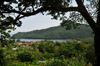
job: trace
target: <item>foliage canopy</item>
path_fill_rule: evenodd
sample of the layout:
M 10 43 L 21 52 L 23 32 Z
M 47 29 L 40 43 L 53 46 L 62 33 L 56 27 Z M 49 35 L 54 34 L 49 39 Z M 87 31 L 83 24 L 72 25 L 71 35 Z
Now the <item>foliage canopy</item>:
M 83 5 L 87 5 L 85 6 L 87 10 L 85 10 L 89 12 L 86 12 L 90 14 L 87 14 L 95 19 L 93 20 L 97 19 L 94 17 L 97 17 L 98 9 L 98 0 L 85 0 L 79 1 L 81 0 L 75 0 L 78 5 L 78 7 L 75 6 L 74 8 L 73 2 L 75 1 L 71 0 L 29 0 L 31 1 L 27 0 L 1 0 L 0 5 L 0 32 L 2 36 L 0 37 L 2 38 L 6 38 L 10 37 L 9 33 L 11 32 L 11 29 L 15 30 L 15 26 L 19 26 L 20 27 L 22 23 L 20 20 L 22 18 L 27 17 L 38 14 L 39 13 L 43 13 L 41 14 L 47 13 L 47 15 L 49 15 L 53 16 L 53 19 L 58 19 L 62 20 L 62 27 L 64 24 L 65 20 L 73 20 L 75 22 L 81 22 L 85 21 L 86 18 L 86 20 L 88 19 L 83 16 L 82 18 L 83 13 L 81 11 L 83 10 L 82 6 L 83 8 Z M 69 18 L 66 18 L 66 14 L 67 12 L 71 12 Z M 95 29 L 92 27 L 94 25 L 89 25 L 93 28 L 91 29 Z M 77 23 L 72 24 L 74 25 Z

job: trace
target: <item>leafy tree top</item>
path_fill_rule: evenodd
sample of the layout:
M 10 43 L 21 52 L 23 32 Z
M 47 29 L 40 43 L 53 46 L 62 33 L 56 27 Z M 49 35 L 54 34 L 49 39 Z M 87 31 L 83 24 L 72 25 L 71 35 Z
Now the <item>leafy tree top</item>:
M 86 22 L 84 21 L 88 22 L 88 23 L 93 30 L 94 32 L 95 30 L 95 28 L 98 27 L 98 24 L 95 24 L 100 22 L 100 20 L 97 18 L 96 18 L 98 15 L 99 10 L 98 6 L 99 8 L 98 2 L 99 4 L 99 0 L 75 0 L 76 4 L 77 2 L 77 6 L 75 6 L 72 4 L 70 3 L 74 2 L 74 0 L 1 0 L 0 3 L 0 30 L 1 34 L 2 34 L 6 33 L 8 29 L 13 29 L 14 31 L 15 27 L 15 26 L 19 26 L 20 27 L 22 23 L 20 20 L 22 18 L 31 16 L 35 15 L 39 13 L 42 13 L 42 15 L 45 11 L 47 14 L 48 15 L 52 15 L 54 19 L 58 19 L 58 17 L 61 21 L 62 19 L 62 26 L 67 26 L 63 23 L 68 22 L 70 22 L 65 20 L 70 20 L 76 22 Z M 70 14 L 69 18 L 66 18 L 66 13 L 69 12 L 70 12 Z M 13 17 L 15 16 L 11 14 L 15 14 L 16 17 Z M 71 23 L 74 25 L 77 23 Z M 12 31 L 8 31 L 8 33 L 10 32 Z M 86 3 L 88 4 L 85 4 Z

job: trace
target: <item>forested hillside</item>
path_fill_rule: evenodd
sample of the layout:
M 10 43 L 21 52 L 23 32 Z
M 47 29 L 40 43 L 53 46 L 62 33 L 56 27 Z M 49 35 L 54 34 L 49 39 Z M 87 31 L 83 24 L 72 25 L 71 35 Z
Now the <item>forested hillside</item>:
M 53 27 L 45 29 L 32 31 L 28 32 L 20 32 L 13 35 L 15 38 L 19 38 L 32 39 L 40 38 L 47 39 L 73 39 L 82 38 L 93 37 L 92 31 L 90 27 L 87 25 L 80 25 L 79 28 L 81 29 L 75 29 L 67 30 L 64 28 L 60 26 Z

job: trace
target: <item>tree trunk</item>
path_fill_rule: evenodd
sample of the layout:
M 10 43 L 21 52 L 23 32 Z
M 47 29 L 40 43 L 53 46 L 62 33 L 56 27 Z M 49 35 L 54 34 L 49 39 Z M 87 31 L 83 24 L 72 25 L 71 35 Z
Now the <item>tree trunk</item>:
M 99 33 L 95 33 L 94 40 L 94 46 L 95 50 L 96 60 L 95 66 L 100 66 L 100 33 L 98 34 Z

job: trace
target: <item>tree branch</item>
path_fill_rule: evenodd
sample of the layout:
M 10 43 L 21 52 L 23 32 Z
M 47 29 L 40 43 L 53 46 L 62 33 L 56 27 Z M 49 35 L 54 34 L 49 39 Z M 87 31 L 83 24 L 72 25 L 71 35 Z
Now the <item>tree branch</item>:
M 18 13 L 23 14 L 25 13 L 15 10 L 3 9 L 6 11 L 0 12 L 1 13 L 15 13 L 20 14 Z
M 94 32 L 95 30 L 95 28 L 98 27 L 98 26 L 90 15 L 86 9 L 82 1 L 83 0 L 76 0 L 77 3 L 79 8 L 79 11 L 86 20 L 92 29 Z
M 76 0 L 76 2 L 79 7 L 82 6 L 83 6 L 83 4 L 82 0 Z
M 16 17 L 16 19 L 8 25 L 10 25 L 16 21 L 16 19 L 18 20 L 18 19 L 24 18 L 24 17 L 28 17 L 29 16 L 35 15 L 41 12 L 48 11 L 48 10 L 63 11 L 63 12 L 68 12 L 68 11 L 79 11 L 79 8 L 78 7 L 59 8 L 58 10 L 57 8 L 53 8 L 53 7 L 44 7 L 44 8 L 41 8 L 31 13 L 23 13 L 24 9 L 21 12 L 15 11 L 14 12 L 19 13 L 19 16 Z M 25 16 L 21 16 L 21 17 L 19 17 L 21 13 L 21 14 Z M 0 26 L 0 28 L 4 28 L 4 27 Z M 10 12 L 10 11 L 9 12 Z M 13 12 L 13 11 L 12 11 Z M 6 23 L 5 23 L 6 24 Z M 8 23 L 7 23 L 8 24 Z
M 24 13 L 23 15 L 25 15 L 19 18 L 20 20 L 21 18 L 30 16 L 35 15 L 38 13 L 50 10 L 60 11 L 64 12 L 73 11 L 79 11 L 79 8 L 78 7 L 74 7 L 62 8 L 57 8 L 59 9 L 52 7 L 43 7 L 45 8 L 41 8 L 31 13 L 26 13 L 28 14 Z
M 8 26 L 16 22 L 19 18 L 22 13 L 27 7 L 28 6 L 29 5 L 36 0 L 32 0 L 34 1 L 30 1 L 30 3 L 26 4 L 28 5 L 24 7 L 23 9 L 19 14 L 13 21 L 9 22 L 9 24 L 7 23 L 4 24 L 7 26 Z M 0 29 L 4 28 L 6 27 L 1 27 L 4 25 L 0 25 Z

